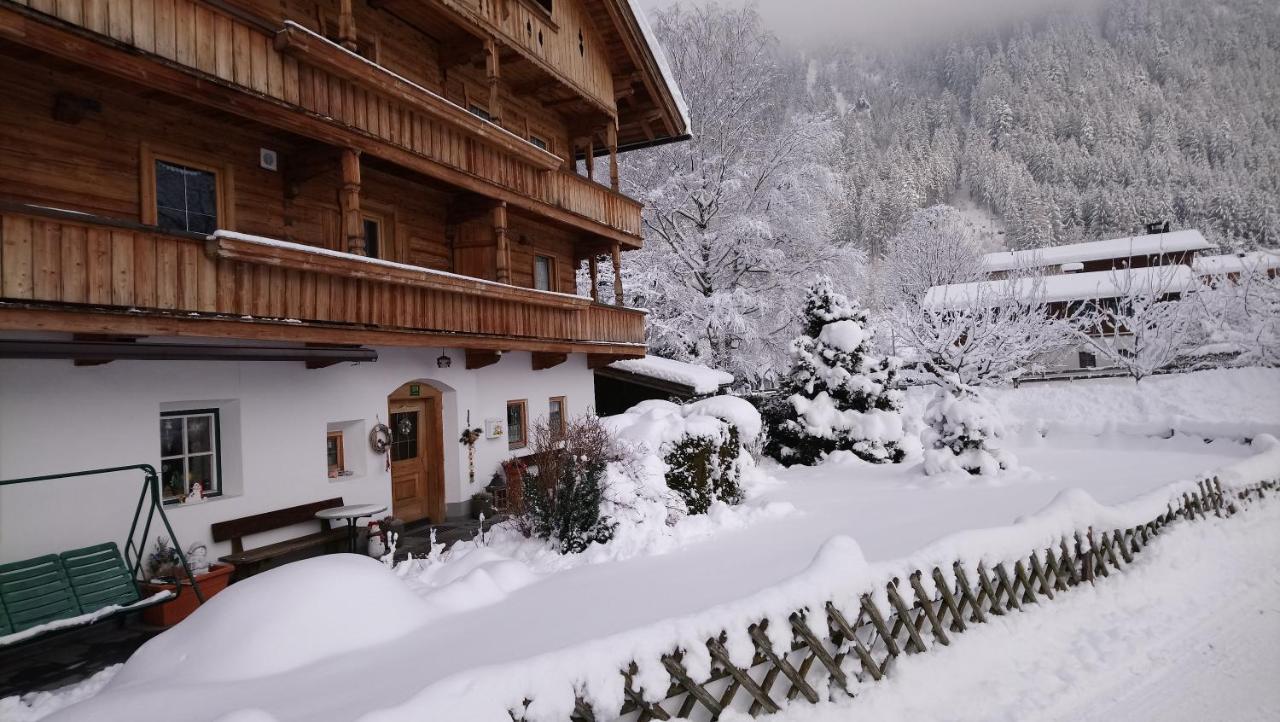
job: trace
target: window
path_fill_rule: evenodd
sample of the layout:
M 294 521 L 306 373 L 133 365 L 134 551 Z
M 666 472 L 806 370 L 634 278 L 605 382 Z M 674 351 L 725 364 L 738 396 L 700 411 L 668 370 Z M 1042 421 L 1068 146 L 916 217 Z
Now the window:
M 419 454 L 418 411 L 412 410 L 403 412 L 391 413 L 390 418 L 391 439 L 390 450 L 391 462 L 411 460 L 417 458 Z
M 341 475 L 345 470 L 345 463 L 343 443 L 344 435 L 342 431 L 329 431 L 327 434 L 327 453 L 328 475 L 331 478 L 335 478 Z
M 548 427 L 554 432 L 563 435 L 566 429 L 565 408 L 565 396 L 550 397 L 549 402 Z
M 507 436 L 509 448 L 513 449 L 524 448 L 527 443 L 527 431 L 526 427 L 527 413 L 527 402 L 523 400 L 507 402 Z
M 484 120 L 492 122 L 493 119 L 491 113 L 486 109 L 474 103 L 469 105 L 468 110 L 474 115 L 478 116 Z
M 1079 367 L 1083 369 L 1088 368 L 1095 368 L 1097 364 L 1096 354 L 1088 351 L 1079 351 Z
M 207 234 L 218 229 L 218 173 L 209 170 L 189 167 L 157 158 L 154 162 L 156 225 L 166 231 L 184 231 Z
M 378 218 L 367 215 L 361 216 L 365 242 L 366 255 L 371 258 L 382 258 L 382 221 Z
M 221 495 L 220 433 L 219 412 L 216 408 L 185 411 L 161 412 L 160 421 L 161 475 L 163 498 L 166 503 L 177 502 L 187 495 L 196 483 L 201 483 L 205 496 Z
M 534 257 L 533 282 L 534 288 L 538 290 L 550 291 L 554 291 L 555 266 L 553 258 L 539 255 Z
M 539 148 L 543 150 L 549 150 L 548 143 L 542 138 L 535 135 L 530 135 L 529 138 L 530 143 Z

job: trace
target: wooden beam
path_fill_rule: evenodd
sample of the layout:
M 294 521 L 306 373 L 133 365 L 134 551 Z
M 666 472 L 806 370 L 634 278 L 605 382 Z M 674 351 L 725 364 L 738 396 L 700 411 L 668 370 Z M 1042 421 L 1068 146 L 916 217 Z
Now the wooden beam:
M 73 341 L 128 343 L 134 343 L 142 337 L 129 335 L 77 333 L 73 335 Z M 88 367 L 102 365 L 110 362 L 110 359 L 86 359 L 78 358 L 73 360 L 73 365 L 77 367 Z
M 88 309 L 82 306 L 0 303 L 0 331 L 32 331 L 66 333 L 124 334 L 148 336 L 223 338 L 330 344 L 358 344 L 413 348 L 462 348 L 497 352 L 509 350 L 602 354 L 622 358 L 637 358 L 645 355 L 645 344 L 634 343 L 552 340 L 514 336 L 499 336 L 410 329 L 386 329 L 337 323 L 311 322 L 295 323 L 278 320 L 257 319 L 248 321 L 235 317 L 185 312 L 149 313 Z
M 618 142 L 617 125 L 616 119 L 607 126 L 606 139 L 608 145 L 610 162 L 610 183 L 613 191 L 618 192 L 620 187 L 620 180 L 618 160 Z
M 561 364 L 567 360 L 568 354 L 564 353 L 546 352 L 535 352 L 531 354 L 532 360 L 532 369 L 536 371 L 548 369 Z
M 590 281 L 590 295 L 593 301 L 599 302 L 598 281 L 598 255 L 593 252 L 589 257 L 588 262 Z
M 585 162 L 588 180 L 594 180 L 594 155 L 595 141 L 594 134 L 589 134 L 586 140 Z
M 500 91 L 500 71 L 501 67 L 500 56 L 496 41 L 491 38 L 484 41 L 484 52 L 486 64 L 486 77 L 488 85 L 488 109 L 493 123 L 500 124 L 503 116 Z
M 502 354 L 502 350 L 485 351 L 487 350 L 465 349 L 465 355 L 466 359 L 465 364 L 466 369 L 473 370 L 496 364 L 500 359 Z
M 353 0 L 338 0 L 338 43 L 346 49 L 352 52 L 358 52 L 358 47 L 356 24 L 353 9 Z
M 339 192 L 339 197 L 347 250 L 351 254 L 366 255 L 366 241 L 360 211 L 360 192 L 361 186 L 360 151 L 348 148 L 341 152 L 341 174 L 342 182 Z
M 613 243 L 611 250 L 612 261 L 614 280 L 615 304 L 618 306 L 624 306 L 624 298 L 621 269 L 621 254 L 619 244 Z
M 496 278 L 499 283 L 511 284 L 511 261 L 508 234 L 508 226 L 507 207 L 505 203 L 500 203 L 494 206 L 492 214 L 494 235 L 496 244 Z

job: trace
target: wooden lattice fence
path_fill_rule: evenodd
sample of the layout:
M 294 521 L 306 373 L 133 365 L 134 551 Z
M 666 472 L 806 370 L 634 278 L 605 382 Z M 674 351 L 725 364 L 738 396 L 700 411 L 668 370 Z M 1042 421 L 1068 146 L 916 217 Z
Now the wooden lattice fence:
M 621 710 L 593 710 L 586 698 L 577 698 L 571 722 L 621 719 L 638 722 L 684 718 L 714 720 L 725 710 L 747 711 L 754 716 L 777 712 L 784 702 L 802 699 L 815 704 L 837 694 L 852 696 L 860 685 L 874 683 L 890 673 L 897 657 L 926 651 L 932 642 L 948 646 L 952 637 L 990 618 L 1021 610 L 1024 605 L 1044 602 L 1081 584 L 1090 584 L 1125 570 L 1153 539 L 1175 522 L 1235 515 L 1243 503 L 1275 490 L 1280 480 L 1266 481 L 1227 492 L 1216 478 L 1199 482 L 1197 492 L 1185 494 L 1154 520 L 1130 528 L 1101 531 L 1091 528 L 1061 539 L 1058 545 L 989 568 L 979 563 L 973 579 L 958 560 L 953 566 L 952 581 L 937 567 L 928 571 L 936 591 L 927 593 L 921 570 L 915 570 L 904 580 L 896 577 L 886 584 L 887 609 L 868 592 L 855 600 L 828 601 L 824 609 L 801 609 L 790 614 L 791 644 L 788 649 L 776 649 L 766 633 L 768 619 L 749 626 L 747 633 L 756 650 L 749 667 L 736 666 L 726 648 L 727 633 L 705 642 L 712 662 L 710 677 L 699 681 L 691 677 L 678 650 L 660 659 L 671 680 L 661 702 L 646 701 L 636 682 L 637 664 L 623 671 L 625 703 Z M 523 715 L 513 711 L 513 720 L 520 722 Z

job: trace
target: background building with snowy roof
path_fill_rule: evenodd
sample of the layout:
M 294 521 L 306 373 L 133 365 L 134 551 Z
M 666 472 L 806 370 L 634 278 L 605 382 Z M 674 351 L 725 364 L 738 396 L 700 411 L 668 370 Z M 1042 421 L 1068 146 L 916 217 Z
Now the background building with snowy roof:
M 594 406 L 594 367 L 646 354 L 646 314 L 623 305 L 620 257 L 642 246 L 641 203 L 620 192 L 619 153 L 689 137 L 686 106 L 640 10 L 627 0 L 523 0 L 500 3 L 440 0 L 285 0 L 281 2 L 170 0 L 159 3 L 50 3 L 0 2 L 0 90 L 0 234 L 0 479 L 139 463 L 156 466 L 180 541 L 207 543 L 214 558 L 229 550 L 211 538 L 210 524 L 328 499 L 379 505 L 401 519 L 436 521 L 464 512 L 505 458 L 524 451 L 533 422 L 559 423 Z M 110 480 L 25 484 L 0 491 L 0 563 L 118 538 L 134 504 L 135 485 Z M 302 527 L 255 535 L 246 548 L 298 536 Z M 210 498 L 200 505 L 179 502 L 196 483 Z M 595 282 L 601 270 L 615 279 L 608 299 Z M 575 271 L 585 264 L 591 281 L 579 295 Z M 381 452 L 369 443 L 375 429 L 389 445 Z M 472 448 L 460 440 L 471 429 L 483 430 Z

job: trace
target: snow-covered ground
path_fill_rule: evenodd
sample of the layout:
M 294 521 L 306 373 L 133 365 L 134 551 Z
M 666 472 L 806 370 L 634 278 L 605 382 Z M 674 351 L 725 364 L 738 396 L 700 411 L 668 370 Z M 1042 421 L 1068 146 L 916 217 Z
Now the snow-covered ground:
M 1021 464 L 1018 471 L 991 482 L 951 478 L 942 483 L 923 477 L 918 459 L 899 466 L 872 466 L 851 458 L 831 461 L 821 467 L 766 468 L 771 477 L 742 508 L 684 520 L 662 538 L 569 558 L 500 546 L 477 550 L 409 584 L 430 609 L 420 620 L 377 644 L 361 646 L 348 634 L 340 655 L 309 654 L 312 641 L 286 655 L 298 662 L 232 680 L 225 675 L 181 674 L 191 664 L 163 664 L 164 655 L 141 654 L 89 701 L 66 708 L 56 719 L 97 721 L 162 716 L 199 697 L 201 714 L 210 719 L 251 707 L 279 719 L 347 720 L 395 707 L 431 688 L 451 694 L 485 696 L 490 690 L 468 686 L 482 670 L 564 650 L 748 597 L 803 572 L 832 536 L 852 537 L 870 562 L 900 559 L 942 536 L 969 529 L 1005 526 L 1050 504 L 1064 489 L 1082 489 L 1102 504 L 1118 504 L 1176 481 L 1190 480 L 1259 451 L 1230 437 L 1211 441 L 1179 434 L 1167 439 L 1141 435 L 1185 426 L 1218 429 L 1231 436 L 1253 436 L 1247 429 L 1280 427 L 1280 372 L 1248 370 L 1147 379 L 1139 389 L 1124 381 L 1037 385 L 1001 392 L 996 400 L 1016 430 L 1008 445 Z M 193 648 L 213 643 L 222 667 L 236 668 L 236 655 L 277 655 L 246 640 L 201 633 L 190 621 L 152 642 L 181 657 L 181 640 Z M 36 719 L 67 700 L 47 697 L 24 701 L 0 700 L 0 718 Z M 363 608 L 344 594 L 347 618 L 358 620 Z M 230 604 L 242 583 L 223 593 Z M 222 595 L 195 616 L 219 607 Z M 67 695 L 89 696 L 81 687 Z
M 782 722 L 844 722 L 851 719 L 885 720 L 916 719 L 950 722 L 1038 719 L 1047 722 L 1101 722 L 1109 720 L 1160 720 L 1167 722 L 1280 720 L 1280 578 L 1274 572 L 1274 558 L 1280 550 L 1280 503 L 1270 499 L 1237 518 L 1183 526 L 1150 546 L 1123 575 L 1114 576 L 1093 587 L 1080 586 L 1048 605 L 1033 605 L 955 636 L 950 647 L 936 647 L 928 654 L 902 658 L 886 681 L 864 688 L 856 698 L 839 704 L 796 704 L 775 718 Z M 724 722 L 745 722 L 749 716 L 722 716 Z

